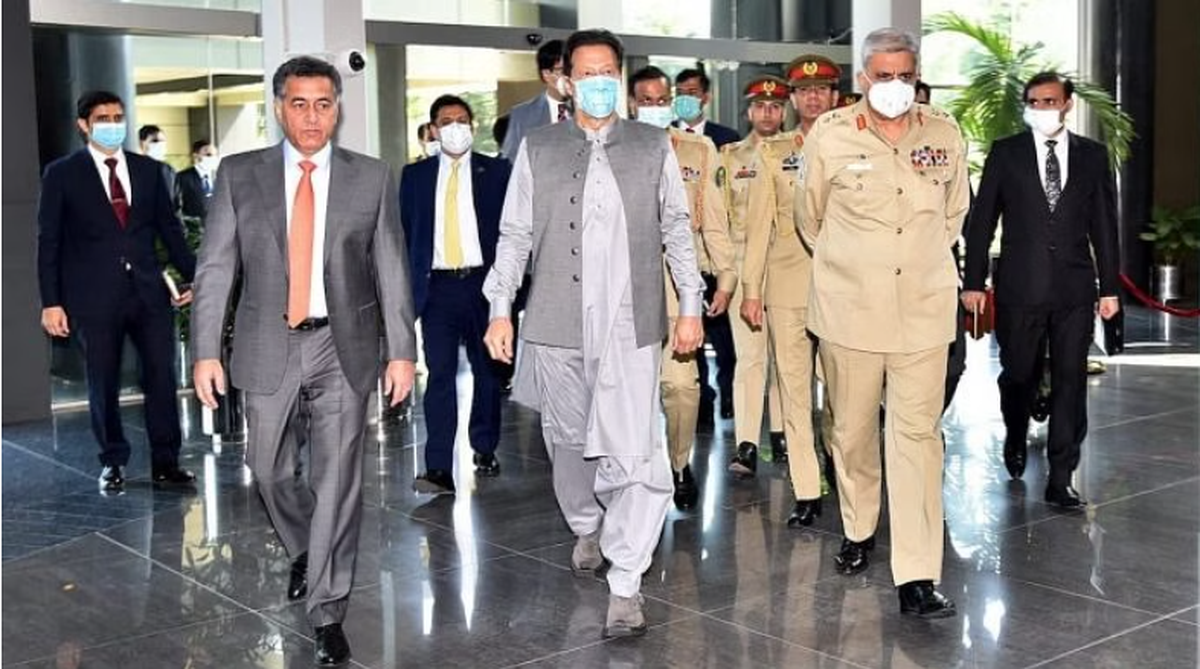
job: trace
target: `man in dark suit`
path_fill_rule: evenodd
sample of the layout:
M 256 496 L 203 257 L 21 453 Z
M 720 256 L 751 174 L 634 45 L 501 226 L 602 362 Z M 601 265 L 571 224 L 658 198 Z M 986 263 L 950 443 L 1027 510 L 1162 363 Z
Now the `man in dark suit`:
M 118 494 L 123 491 L 130 448 L 122 427 L 118 403 L 122 345 L 127 334 L 140 355 L 146 429 L 152 452 L 152 477 L 155 485 L 190 486 L 195 476 L 177 465 L 181 440 L 173 365 L 175 352 L 172 304 L 156 254 L 155 241 L 162 240 L 173 265 L 190 281 L 196 262 L 184 239 L 159 162 L 123 151 L 127 124 L 122 100 L 112 92 L 98 91 L 83 94 L 77 104 L 78 129 L 87 139 L 87 147 L 51 163 L 45 170 L 39 204 L 38 265 L 43 327 L 52 337 L 67 337 L 73 330 L 79 335 L 85 356 L 92 430 L 100 446 L 101 475 L 99 482 L 103 493 Z M 175 305 L 190 302 L 191 291 L 185 291 Z
M 676 127 L 687 133 L 700 134 L 710 138 L 719 151 L 722 146 L 741 140 L 736 130 L 707 120 L 704 111 L 710 100 L 711 81 L 702 68 L 682 70 L 675 78 L 675 96 L 671 104 L 677 118 Z M 733 382 L 737 358 L 728 314 L 722 313 L 715 316 L 705 315 L 703 320 L 706 339 L 712 345 L 718 365 L 717 382 L 720 393 L 720 413 L 722 418 L 731 419 L 734 413 Z M 709 369 L 707 356 L 702 348 L 696 358 L 701 390 L 700 424 L 707 426 L 713 423 L 713 404 L 717 393 L 709 383 Z M 711 304 L 717 292 L 716 276 L 705 273 L 704 277 L 706 285 L 705 302 Z
M 383 371 L 383 392 L 395 407 L 412 389 L 415 354 L 412 301 L 403 233 L 396 214 L 394 182 L 386 163 L 333 145 L 342 80 L 331 63 L 301 55 L 282 64 L 273 76 L 274 112 L 286 140 L 269 148 L 228 157 L 223 162 L 209 207 L 198 269 L 192 327 L 195 387 L 200 401 L 214 409 L 226 386 L 220 355 L 227 308 L 237 276 L 241 276 L 230 365 L 231 382 L 244 392 L 250 434 L 246 458 L 276 533 L 293 562 L 286 596 L 294 600 L 307 596 L 307 615 L 315 630 L 315 659 L 322 666 L 340 666 L 350 659 L 350 648 L 341 626 L 353 580 L 362 510 L 362 474 L 367 402 Z M 309 447 L 304 476 L 298 475 L 299 443 Z
M 539 76 L 544 85 L 544 92 L 528 100 L 513 106 L 509 113 L 509 124 L 500 153 L 504 157 L 510 160 L 515 157 L 525 135 L 535 128 L 565 120 L 571 116 L 571 111 L 564 82 L 563 69 L 563 50 L 564 44 L 562 40 L 549 40 L 538 49 L 536 57 Z
M 208 201 L 212 194 L 215 182 L 218 157 L 216 149 L 208 139 L 200 139 L 192 144 L 192 155 L 193 166 L 178 173 L 176 183 L 179 196 L 181 213 L 184 217 L 202 222 L 207 213 Z
M 1119 259 L 1114 182 L 1105 146 L 1066 131 L 1063 122 L 1073 105 L 1073 83 L 1055 72 L 1036 74 L 1024 87 L 1025 119 L 1031 130 L 996 142 L 989 153 L 968 225 L 966 275 L 962 303 L 971 312 L 985 309 L 984 284 L 988 272 L 990 248 L 998 218 L 1004 217 L 1002 244 L 993 279 L 996 299 L 996 333 L 1002 369 L 999 382 L 1006 433 L 1004 461 L 1014 480 L 1022 476 L 1026 462 L 1026 439 L 1031 403 L 1038 386 L 1037 359 L 1049 345 L 1052 391 L 1047 456 L 1050 474 L 1044 500 L 1061 508 L 1076 508 L 1086 504 L 1070 484 L 1087 430 L 1086 395 L 1086 357 L 1092 337 L 1095 310 L 1106 320 L 1120 311 L 1117 282 Z
M 488 325 L 488 304 L 482 293 L 483 281 L 493 262 L 499 235 L 499 221 L 511 168 L 507 161 L 472 152 L 473 111 L 464 99 L 445 94 L 433 102 L 429 113 L 434 131 L 441 144 L 441 155 L 414 163 L 403 171 L 400 189 L 400 211 L 410 256 L 415 312 L 421 323 L 425 358 L 429 373 L 424 399 L 427 439 L 425 455 L 426 471 L 413 482 L 415 491 L 435 494 L 454 493 L 455 485 L 452 473 L 458 419 L 456 383 L 459 345 L 464 344 L 474 380 L 468 435 L 474 454 L 475 472 L 482 476 L 498 476 L 500 467 L 495 452 L 499 440 L 500 412 L 500 365 L 490 359 L 482 340 Z
M 675 97 L 673 101 L 673 108 L 678 119 L 677 126 L 686 132 L 703 134 L 711 139 L 719 151 L 722 146 L 742 139 L 735 129 L 707 120 L 704 110 L 711 98 L 711 81 L 702 68 L 690 68 L 679 72 L 675 79 Z

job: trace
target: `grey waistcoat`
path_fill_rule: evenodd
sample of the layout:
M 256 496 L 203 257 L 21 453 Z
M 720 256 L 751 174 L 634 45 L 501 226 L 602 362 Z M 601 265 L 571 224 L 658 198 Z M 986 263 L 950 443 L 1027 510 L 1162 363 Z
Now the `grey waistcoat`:
M 562 122 L 540 128 L 526 137 L 526 147 L 533 179 L 533 243 L 531 255 L 532 278 L 522 335 L 526 341 L 552 346 L 582 348 L 582 213 L 584 185 L 592 147 L 584 132 L 574 122 Z M 649 125 L 618 119 L 608 136 L 606 149 L 621 195 L 627 223 L 634 316 L 637 346 L 642 347 L 662 342 L 667 333 L 660 198 L 660 186 L 665 157 L 671 149 L 667 133 Z

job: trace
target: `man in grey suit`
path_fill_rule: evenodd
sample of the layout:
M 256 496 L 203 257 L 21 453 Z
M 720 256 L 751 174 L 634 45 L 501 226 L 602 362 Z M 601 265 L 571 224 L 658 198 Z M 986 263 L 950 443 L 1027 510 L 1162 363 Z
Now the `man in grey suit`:
M 513 399 L 540 412 L 545 444 L 552 462 L 553 484 L 559 506 L 576 539 L 570 566 L 576 574 L 596 573 L 607 557 L 610 594 L 604 636 L 643 635 L 647 629 L 640 592 L 641 576 L 649 567 L 673 493 L 672 473 L 659 428 L 659 376 L 668 327 L 663 261 L 665 256 L 679 305 L 668 354 L 691 355 L 704 339 L 701 319 L 704 284 L 697 265 L 688 201 L 681 171 L 667 134 L 652 125 L 620 119 L 622 44 L 607 30 L 584 30 L 570 35 L 564 57 L 577 108 L 574 120 L 533 131 L 518 151 L 503 210 L 495 261 L 483 287 L 492 309 L 485 341 L 492 358 L 513 363 L 512 303 L 529 264 L 532 278 Z
M 538 49 L 536 58 L 540 77 L 545 87 L 545 92 L 512 107 L 509 113 L 509 124 L 500 154 L 512 161 L 527 133 L 533 129 L 567 119 L 571 114 L 568 102 L 563 67 L 563 50 L 564 44 L 562 40 L 550 40 Z
M 348 662 L 351 651 L 341 627 L 353 578 L 362 506 L 362 450 L 368 397 L 380 376 L 380 341 L 383 336 L 384 389 L 394 407 L 411 391 L 415 354 L 414 316 L 407 259 L 390 170 L 383 162 L 333 146 L 331 139 L 337 123 L 341 81 L 336 69 L 323 60 L 302 56 L 287 61 L 273 74 L 274 110 L 286 139 L 280 145 L 225 158 L 210 205 L 196 279 L 192 332 L 195 388 L 204 405 L 214 409 L 227 386 L 220 358 L 221 337 L 236 276 L 241 276 L 230 370 L 232 384 L 245 392 L 250 438 L 246 457 L 275 530 L 293 561 L 288 599 L 307 597 L 307 613 L 315 631 L 317 664 L 330 667 Z M 301 442 L 309 447 L 306 477 L 297 476 L 298 450 Z

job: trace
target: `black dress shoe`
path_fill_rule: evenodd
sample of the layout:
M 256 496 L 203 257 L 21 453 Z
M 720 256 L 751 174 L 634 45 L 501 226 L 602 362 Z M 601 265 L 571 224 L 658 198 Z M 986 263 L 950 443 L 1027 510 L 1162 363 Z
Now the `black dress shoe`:
M 952 617 L 956 615 L 956 606 L 954 602 L 937 591 L 931 581 L 927 580 L 906 583 L 899 586 L 900 612 L 905 615 L 913 615 L 923 618 L 932 619 Z
M 99 481 L 101 491 L 107 494 L 115 494 L 123 492 L 125 480 L 124 476 L 123 467 L 116 465 L 103 466 Z
M 185 488 L 194 487 L 195 479 L 195 475 L 190 471 L 176 467 L 166 467 L 153 470 L 152 477 L 153 482 L 156 487 L 176 487 Z
M 820 516 L 822 512 L 822 500 L 819 498 L 807 500 L 796 500 L 787 521 L 788 528 L 796 528 L 812 525 L 816 517 Z
M 1048 485 L 1045 492 L 1044 498 L 1046 502 L 1054 506 L 1064 509 L 1078 509 L 1086 506 L 1087 502 L 1081 498 L 1076 490 L 1069 485 L 1062 486 L 1052 485 Z
M 875 546 L 875 540 L 873 536 L 857 543 L 844 537 L 839 554 L 834 559 L 839 572 L 845 575 L 853 575 L 863 571 L 869 567 L 869 555 Z
M 753 476 L 756 472 L 758 457 L 756 445 L 750 442 L 742 442 L 739 446 L 736 454 L 729 466 L 729 470 L 736 474 L 748 476 Z
M 350 659 L 351 653 L 348 641 L 339 623 L 334 623 L 315 628 L 315 661 L 318 666 L 327 667 L 334 667 L 346 664 Z
M 500 465 L 494 453 L 476 453 L 473 458 L 476 474 L 483 477 L 497 477 L 500 473 Z
M 438 495 L 455 493 L 455 484 L 451 473 L 446 470 L 432 469 L 416 478 L 413 485 L 414 492 L 432 494 Z
M 291 566 L 290 571 L 289 581 L 287 589 L 287 599 L 293 601 L 306 597 L 307 593 L 307 574 L 308 558 L 307 553 L 303 553 L 294 560 Z
M 722 393 L 720 403 L 720 415 L 722 419 L 727 420 L 734 418 L 734 404 L 731 394 Z
M 680 510 L 685 510 L 693 508 L 696 504 L 698 500 L 698 487 L 688 464 L 681 471 L 673 473 L 674 479 L 674 493 L 673 500 L 676 507 Z
M 1026 467 L 1027 455 L 1027 450 L 1026 441 L 1023 435 L 1019 437 L 1010 435 L 1005 439 L 1003 456 L 1006 468 L 1013 480 L 1020 479 L 1023 475 Z
M 770 441 L 772 449 L 773 461 L 777 463 L 786 463 L 788 460 L 788 445 L 784 432 L 770 432 Z

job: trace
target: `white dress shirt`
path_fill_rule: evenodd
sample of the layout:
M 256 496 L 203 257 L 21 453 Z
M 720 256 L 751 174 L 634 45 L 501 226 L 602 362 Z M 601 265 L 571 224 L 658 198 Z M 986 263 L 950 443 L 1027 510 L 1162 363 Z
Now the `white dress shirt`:
M 474 204 L 471 165 L 471 151 L 458 158 L 458 190 L 457 194 L 459 230 L 465 267 L 478 267 L 483 265 L 483 257 L 479 238 L 477 218 Z M 458 269 L 448 265 L 445 259 L 445 221 L 444 214 L 446 191 L 455 159 L 442 152 L 439 156 L 439 168 L 436 189 L 433 269 Z
M 117 176 L 123 187 L 127 204 L 132 207 L 133 202 L 131 184 L 127 162 L 124 152 L 120 149 L 110 156 L 103 153 L 89 142 L 87 147 L 97 167 L 105 193 L 111 202 L 112 196 L 110 191 L 109 168 L 105 161 L 114 157 L 117 161 L 116 169 Z
M 686 131 L 690 130 L 696 134 L 703 135 L 706 126 L 707 120 L 706 118 L 702 118 L 696 125 L 689 125 L 686 121 L 680 120 L 678 122 L 678 127 L 686 132 Z
M 1046 186 L 1046 161 L 1049 151 L 1046 141 L 1050 139 L 1056 140 L 1055 153 L 1059 162 L 1060 174 L 1060 188 L 1065 190 L 1068 177 L 1068 157 L 1069 133 L 1064 127 L 1054 138 L 1043 135 L 1036 130 L 1032 130 L 1035 144 L 1040 181 L 1044 191 Z
M 548 93 L 543 95 L 548 105 L 549 111 L 550 125 L 559 122 L 558 110 L 560 105 L 566 104 L 565 100 L 561 102 L 554 100 Z M 568 113 L 568 119 L 570 116 L 569 111 Z
M 308 317 L 319 318 L 329 316 L 324 283 L 324 253 L 328 196 L 330 181 L 330 163 L 332 144 L 328 142 L 322 149 L 308 159 L 316 165 L 311 175 L 314 194 L 314 232 L 311 269 L 310 297 Z M 304 172 L 298 164 L 306 158 L 285 139 L 284 144 L 284 161 L 287 217 L 288 233 L 290 231 L 296 191 Z

